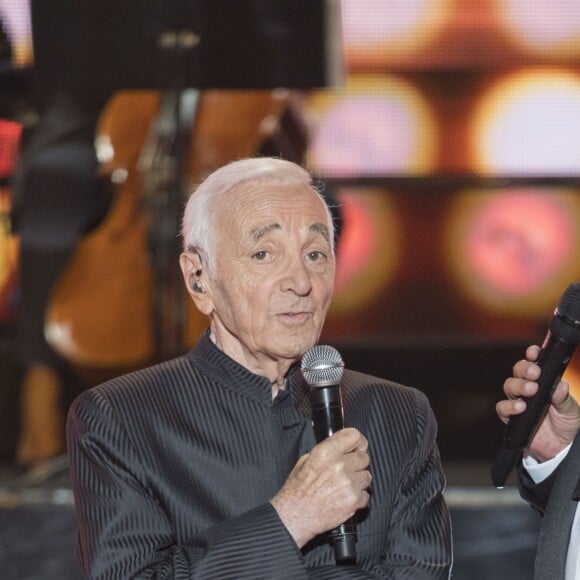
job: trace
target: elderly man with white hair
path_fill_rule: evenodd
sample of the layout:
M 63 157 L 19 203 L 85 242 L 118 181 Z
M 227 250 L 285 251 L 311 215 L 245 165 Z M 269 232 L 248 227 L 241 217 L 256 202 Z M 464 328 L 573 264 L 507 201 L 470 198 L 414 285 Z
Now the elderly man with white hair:
M 78 519 L 78 547 L 82 568 L 89 578 L 198 578 L 202 579 L 317 578 L 449 578 L 451 563 L 450 521 L 443 497 L 444 481 L 436 441 L 436 422 L 425 395 L 414 389 L 347 369 L 341 381 L 345 427 L 318 443 L 313 429 L 309 388 L 300 370 L 300 359 L 319 339 L 333 292 L 335 269 L 333 222 L 327 204 L 312 184 L 310 174 L 298 165 L 272 157 L 236 161 L 212 173 L 189 198 L 183 220 L 184 250 L 180 258 L 185 284 L 198 309 L 208 317 L 209 328 L 193 349 L 182 356 L 115 379 L 84 392 L 73 404 L 67 421 L 73 488 Z M 356 562 L 337 563 L 327 533 L 353 517 L 357 532 Z

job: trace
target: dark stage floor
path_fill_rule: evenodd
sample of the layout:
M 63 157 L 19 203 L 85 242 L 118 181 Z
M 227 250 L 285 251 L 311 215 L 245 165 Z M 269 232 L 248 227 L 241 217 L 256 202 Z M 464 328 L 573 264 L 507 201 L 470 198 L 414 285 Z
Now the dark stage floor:
M 452 578 L 458 580 L 531 580 L 534 554 L 540 522 L 538 517 L 519 497 L 512 486 L 498 492 L 488 484 L 488 466 L 483 464 L 451 464 L 446 466 L 449 485 L 446 494 L 452 517 L 455 561 Z M 78 580 L 82 579 L 74 554 L 74 510 L 65 460 L 54 473 L 39 473 L 36 479 L 22 476 L 10 465 L 0 466 L 0 579 L 5 580 Z

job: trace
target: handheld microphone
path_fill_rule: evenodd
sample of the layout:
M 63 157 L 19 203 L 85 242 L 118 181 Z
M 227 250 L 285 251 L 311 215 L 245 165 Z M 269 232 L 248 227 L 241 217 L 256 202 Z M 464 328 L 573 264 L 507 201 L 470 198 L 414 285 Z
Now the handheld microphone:
M 332 347 L 324 345 L 318 345 L 309 349 L 302 357 L 301 370 L 305 380 L 311 388 L 312 423 L 317 442 L 321 442 L 344 427 L 344 416 L 340 383 L 343 374 L 344 366 L 343 360 L 337 350 Z M 357 538 L 355 520 L 351 518 L 328 533 L 330 542 L 334 550 L 336 563 L 345 564 L 353 563 L 356 559 L 356 545 Z
M 492 467 L 491 474 L 494 486 L 503 487 L 505 481 L 518 462 L 522 454 L 545 417 L 549 407 L 553 393 L 569 363 L 580 340 L 580 281 L 568 286 L 556 308 L 536 363 L 541 368 L 537 393 L 525 399 L 527 405 L 524 413 L 510 417 L 506 426 L 502 444 Z

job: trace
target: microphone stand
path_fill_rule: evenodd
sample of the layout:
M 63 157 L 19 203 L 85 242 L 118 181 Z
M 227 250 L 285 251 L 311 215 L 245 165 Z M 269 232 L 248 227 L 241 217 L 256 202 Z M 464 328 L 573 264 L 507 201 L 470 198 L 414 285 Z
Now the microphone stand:
M 155 353 L 162 360 L 178 355 L 185 349 L 185 334 L 186 318 L 185 295 L 177 260 L 181 249 L 178 233 L 180 216 L 186 195 L 187 159 L 199 101 L 199 91 L 185 88 L 187 56 L 200 40 L 193 32 L 166 32 L 159 37 L 160 47 L 173 55 L 175 87 L 162 93 L 159 114 L 152 124 L 138 163 L 143 185 L 142 196 L 143 204 L 148 216 L 147 245 L 154 277 L 153 294 L 153 325 Z

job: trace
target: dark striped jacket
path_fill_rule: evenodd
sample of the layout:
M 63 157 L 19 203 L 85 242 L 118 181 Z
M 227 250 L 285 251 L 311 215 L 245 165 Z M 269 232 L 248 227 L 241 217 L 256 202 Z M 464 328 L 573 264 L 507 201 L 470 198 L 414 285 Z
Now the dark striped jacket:
M 85 392 L 71 405 L 67 427 L 72 479 L 78 523 L 78 554 L 86 576 L 92 578 L 304 579 L 309 578 L 449 578 L 451 545 L 449 516 L 442 494 L 444 483 L 436 442 L 436 423 L 425 396 L 419 391 L 348 370 L 344 374 L 342 385 L 346 425 L 358 428 L 368 438 L 373 478 L 369 508 L 358 515 L 357 566 L 335 566 L 333 551 L 322 536 L 299 550 L 269 502 L 280 489 L 299 457 L 314 446 L 308 391 L 297 366 L 288 373 L 287 388 L 272 403 L 270 381 L 251 372 L 220 352 L 205 335 L 197 346 L 185 356 L 115 379 Z

